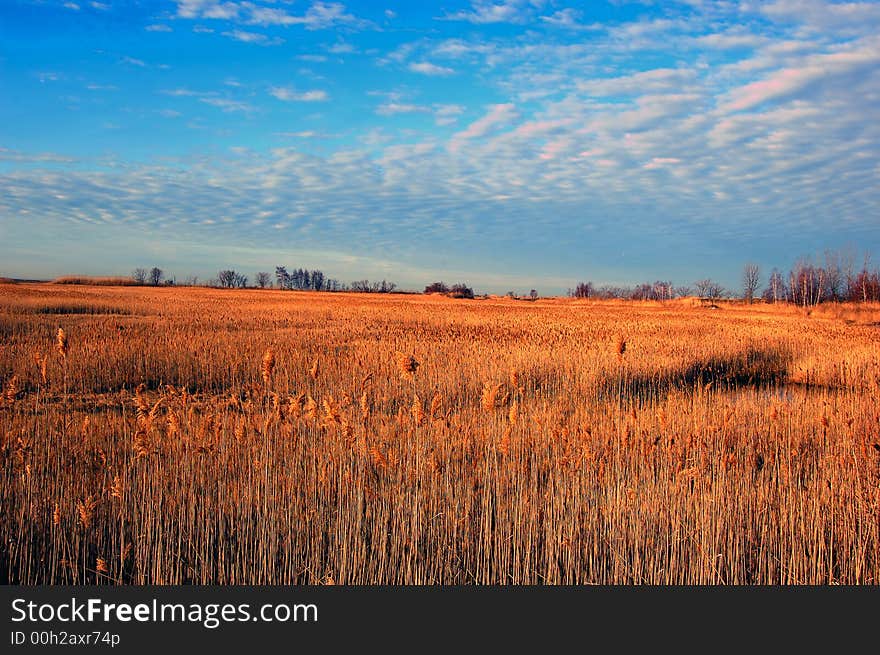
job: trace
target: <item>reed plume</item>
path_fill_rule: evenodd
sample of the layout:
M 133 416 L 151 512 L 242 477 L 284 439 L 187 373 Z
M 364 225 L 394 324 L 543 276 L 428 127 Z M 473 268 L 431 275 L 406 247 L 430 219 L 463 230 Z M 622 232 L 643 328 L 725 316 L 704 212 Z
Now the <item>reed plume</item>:
M 288 396 L 288 412 L 291 417 L 296 418 L 300 417 L 306 402 L 306 396 L 305 392 L 301 392 L 294 396 Z
M 509 377 L 511 386 L 514 390 L 518 390 L 520 387 L 520 377 L 518 371 L 515 369 L 511 369 Z
M 510 426 L 507 426 L 504 431 L 501 441 L 499 443 L 498 449 L 503 455 L 507 456 L 510 450 L 511 434 L 512 431 Z
M 56 349 L 59 354 L 65 361 L 68 353 L 68 339 L 66 334 L 63 328 L 59 327 L 56 334 Z
M 84 500 L 78 501 L 76 507 L 80 522 L 83 527 L 86 528 L 90 527 L 94 514 L 99 502 L 98 499 L 88 495 Z
M 491 412 L 495 410 L 498 405 L 499 401 L 498 395 L 504 385 L 500 383 L 496 384 L 485 383 L 482 392 L 480 402 L 484 411 Z
M 359 401 L 359 406 L 362 420 L 365 424 L 367 422 L 370 416 L 370 405 L 367 391 L 365 390 L 362 394 Z
M 124 489 L 122 480 L 118 474 L 114 476 L 112 483 L 110 487 L 110 496 L 117 499 L 122 500 L 123 498 Z
M 135 391 L 135 395 L 133 399 L 136 407 L 136 417 L 138 425 L 144 427 L 145 429 L 149 422 L 149 418 L 151 410 L 150 405 L 146 396 L 146 384 L 142 382 L 137 387 Z
M 34 360 L 38 368 L 40 375 L 40 384 L 44 387 L 48 385 L 47 365 L 48 357 L 40 352 L 34 352 Z
M 425 423 L 426 417 L 422 402 L 418 395 L 414 395 L 411 411 L 413 419 L 416 426 L 421 426 Z
M 315 420 L 318 416 L 318 406 L 311 394 L 308 394 L 307 399 L 305 405 L 305 413 L 309 418 Z
M 442 414 L 442 399 L 439 393 L 435 393 L 433 397 L 430 406 L 429 413 L 431 420 L 436 420 L 440 418 Z
M 627 348 L 627 343 L 623 336 L 619 335 L 616 339 L 615 346 L 615 351 L 617 355 L 618 359 L 622 359 L 623 356 Z
M 268 348 L 265 352 L 262 361 L 261 373 L 264 385 L 268 388 L 272 386 L 272 377 L 276 361 L 274 351 L 272 348 Z
M 18 375 L 13 375 L 8 380 L 5 386 L 4 395 L 5 401 L 10 405 L 14 403 L 19 392 Z

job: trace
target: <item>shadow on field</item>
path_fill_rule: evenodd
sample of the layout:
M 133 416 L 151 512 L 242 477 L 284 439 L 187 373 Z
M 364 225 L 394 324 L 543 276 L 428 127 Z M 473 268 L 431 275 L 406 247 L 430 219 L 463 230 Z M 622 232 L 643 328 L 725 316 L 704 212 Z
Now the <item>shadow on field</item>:
M 793 359 L 790 353 L 784 350 L 751 348 L 743 352 L 696 361 L 685 367 L 658 371 L 650 374 L 628 370 L 625 363 L 620 366 L 619 370 L 608 374 L 600 380 L 599 386 L 601 395 L 627 396 L 637 398 L 653 397 L 664 395 L 673 390 L 688 391 L 699 387 L 732 390 L 748 388 L 771 388 L 785 385 L 788 366 Z

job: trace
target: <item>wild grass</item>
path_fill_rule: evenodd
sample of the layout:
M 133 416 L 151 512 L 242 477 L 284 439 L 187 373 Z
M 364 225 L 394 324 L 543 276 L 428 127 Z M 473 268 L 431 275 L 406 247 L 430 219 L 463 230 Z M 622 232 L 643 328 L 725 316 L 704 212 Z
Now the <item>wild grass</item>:
M 429 297 L 135 288 L 87 288 L 21 284 L 0 288 L 0 539 L 0 581 L 9 583 L 208 584 L 877 584 L 880 574 L 880 333 L 870 322 L 847 320 L 849 312 L 807 315 L 781 307 L 728 305 L 713 311 L 686 303 L 652 304 L 541 299 L 533 303 Z M 126 308 L 130 314 L 32 312 L 24 307 L 79 304 Z

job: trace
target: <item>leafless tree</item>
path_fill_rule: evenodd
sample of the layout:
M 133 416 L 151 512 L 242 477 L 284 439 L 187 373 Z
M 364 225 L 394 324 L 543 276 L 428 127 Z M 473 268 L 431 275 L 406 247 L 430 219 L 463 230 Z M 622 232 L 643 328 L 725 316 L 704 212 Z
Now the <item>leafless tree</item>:
M 271 286 L 271 275 L 267 272 L 259 272 L 256 276 L 256 282 L 259 288 L 266 288 Z
M 694 284 L 700 296 L 712 300 L 720 298 L 725 292 L 723 286 L 716 282 L 710 279 L 703 279 L 695 282 Z
M 142 268 L 137 268 L 132 271 L 131 278 L 138 284 L 142 285 L 146 283 L 147 277 L 147 273 L 146 269 Z
M 760 266 L 754 263 L 748 263 L 744 266 L 742 275 L 743 291 L 743 297 L 748 303 L 752 303 L 760 282 Z
M 569 296 L 576 298 L 588 298 L 592 296 L 594 292 L 594 288 L 592 282 L 579 282 L 574 289 L 569 291 Z M 509 292 L 509 296 L 513 297 L 513 292 Z
M 814 265 L 809 258 L 803 258 L 796 261 L 789 275 L 789 286 L 792 302 L 804 306 L 817 305 L 826 299 L 827 288 L 826 284 L 827 278 L 825 269 Z
M 826 250 L 824 255 L 825 259 L 825 264 L 824 268 L 825 272 L 827 290 L 827 294 L 832 301 L 840 301 L 845 291 L 846 274 L 845 276 L 845 257 L 840 251 Z
M 154 286 L 158 286 L 161 282 L 164 275 L 163 270 L 157 267 L 153 267 L 149 273 L 149 282 Z
M 781 272 L 775 268 L 771 272 L 768 281 L 768 285 L 764 293 L 764 298 L 766 302 L 771 302 L 776 303 L 787 299 L 787 291 L 784 279 Z
M 218 278 L 219 286 L 227 288 L 235 288 L 238 275 L 234 270 L 230 269 L 218 271 Z

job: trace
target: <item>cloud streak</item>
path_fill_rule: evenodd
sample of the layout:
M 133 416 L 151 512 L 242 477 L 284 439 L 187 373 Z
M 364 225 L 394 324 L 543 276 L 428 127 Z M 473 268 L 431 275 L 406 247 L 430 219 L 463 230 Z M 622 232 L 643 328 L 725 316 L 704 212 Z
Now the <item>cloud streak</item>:
M 323 102 L 328 100 L 329 96 L 327 92 L 322 90 L 297 91 L 288 87 L 274 87 L 270 89 L 270 94 L 279 100 L 287 102 Z

